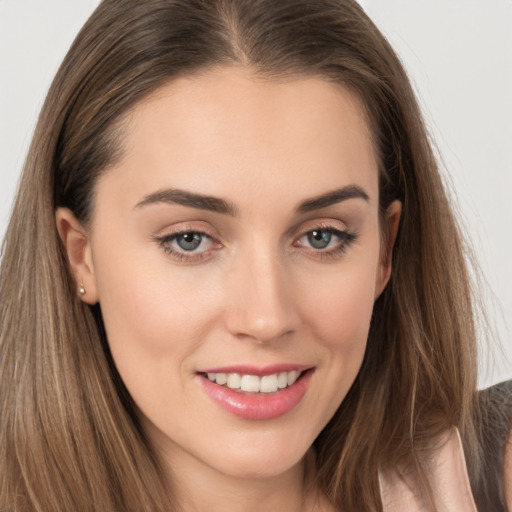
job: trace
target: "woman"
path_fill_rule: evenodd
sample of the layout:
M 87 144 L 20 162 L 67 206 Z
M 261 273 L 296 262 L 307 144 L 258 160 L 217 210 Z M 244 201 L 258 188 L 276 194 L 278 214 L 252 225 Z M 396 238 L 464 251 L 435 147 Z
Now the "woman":
M 463 247 L 410 86 L 398 59 L 380 33 L 354 2 L 109 0 L 100 4 L 75 41 L 52 84 L 33 139 L 5 243 L 1 279 L 1 509 L 21 511 L 305 510 L 330 511 L 391 510 L 476 510 L 467 477 L 476 489 L 482 482 L 481 447 L 477 439 L 475 332 Z

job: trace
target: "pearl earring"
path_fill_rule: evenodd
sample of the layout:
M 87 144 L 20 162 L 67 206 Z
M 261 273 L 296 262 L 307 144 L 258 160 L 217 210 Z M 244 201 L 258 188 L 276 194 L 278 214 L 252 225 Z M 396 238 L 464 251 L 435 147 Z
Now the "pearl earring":
M 83 283 L 80 284 L 79 292 L 81 295 L 85 295 L 86 291 L 84 287 Z

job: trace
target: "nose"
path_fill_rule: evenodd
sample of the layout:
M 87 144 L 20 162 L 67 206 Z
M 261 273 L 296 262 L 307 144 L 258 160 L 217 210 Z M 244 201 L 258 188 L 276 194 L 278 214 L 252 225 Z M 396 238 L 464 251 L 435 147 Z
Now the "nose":
M 294 332 L 299 328 L 300 321 L 292 291 L 290 287 L 290 277 L 285 264 L 281 262 L 278 256 L 268 251 L 259 251 L 248 256 L 240 258 L 230 271 L 228 279 L 228 306 L 225 312 L 225 320 L 228 331 L 233 335 L 239 338 L 250 339 L 259 343 L 267 343 L 278 340 Z

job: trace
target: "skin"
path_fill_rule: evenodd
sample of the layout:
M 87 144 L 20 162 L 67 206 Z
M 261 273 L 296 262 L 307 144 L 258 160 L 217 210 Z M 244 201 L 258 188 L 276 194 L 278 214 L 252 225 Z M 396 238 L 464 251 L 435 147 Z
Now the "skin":
M 504 483 L 505 501 L 509 510 L 512 510 L 512 428 L 509 432 L 507 440 L 505 447 L 504 458 Z
M 172 481 L 178 498 L 187 510 L 234 511 L 284 510 L 291 511 L 332 510 L 308 483 L 315 470 L 308 462 L 311 444 L 333 415 L 357 375 L 364 354 L 373 304 L 388 282 L 391 269 L 391 250 L 397 231 L 401 208 L 399 202 L 392 203 L 386 215 L 390 236 L 383 244 L 378 212 L 378 168 L 364 111 L 357 99 L 346 90 L 315 77 L 273 82 L 255 78 L 248 70 L 222 68 L 172 81 L 135 108 L 125 123 L 124 157 L 97 182 L 92 223 L 82 227 L 67 208 L 57 210 L 57 225 L 78 284 L 83 283 L 86 293 L 80 297 L 89 304 L 100 302 L 110 347 L 118 370 L 139 409 L 141 420 Z M 279 363 L 305 364 L 316 368 L 305 395 L 295 408 L 277 419 L 256 421 L 239 418 L 220 408 L 202 389 L 198 369 L 240 364 L 263 366 Z M 220 213 L 164 201 L 141 204 L 153 193 L 170 188 L 221 198 L 236 212 Z M 302 202 L 348 186 L 356 186 L 367 194 L 308 211 L 296 211 Z M 356 237 L 351 243 L 333 234 L 327 250 L 312 247 L 306 233 L 316 229 L 345 231 Z M 177 230 L 206 233 L 198 250 L 186 254 L 171 237 Z
M 433 496 L 434 508 L 427 507 L 418 493 L 416 483 L 408 478 L 407 473 L 401 474 L 394 472 L 380 474 L 381 491 L 383 499 L 383 511 L 388 512 L 418 512 L 427 510 L 434 510 L 440 512 L 462 511 L 467 512 L 477 512 L 471 491 L 462 444 L 458 430 L 453 428 L 438 439 L 438 446 L 431 452 L 430 461 L 431 484 L 434 491 Z

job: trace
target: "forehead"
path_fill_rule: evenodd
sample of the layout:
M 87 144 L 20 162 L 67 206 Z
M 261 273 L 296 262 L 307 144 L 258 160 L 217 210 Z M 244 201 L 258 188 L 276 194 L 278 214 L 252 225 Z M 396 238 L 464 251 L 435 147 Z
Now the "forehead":
M 365 187 L 372 195 L 377 193 L 377 165 L 367 118 L 360 100 L 347 89 L 318 77 L 301 77 L 284 80 L 271 80 L 258 77 L 241 68 L 220 68 L 176 79 L 163 86 L 136 107 L 130 114 L 124 128 L 123 159 L 102 179 L 137 182 L 141 193 L 149 193 L 159 188 L 170 187 L 193 189 L 202 193 L 219 196 L 243 194 L 249 191 L 289 190 L 294 188 L 297 193 L 306 197 L 334 188 L 356 183 Z

